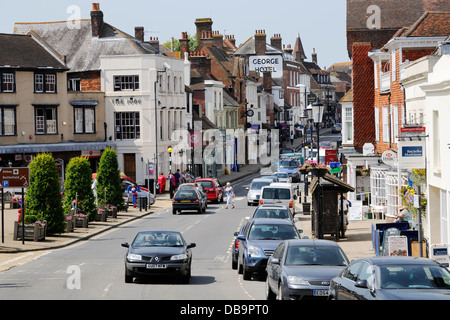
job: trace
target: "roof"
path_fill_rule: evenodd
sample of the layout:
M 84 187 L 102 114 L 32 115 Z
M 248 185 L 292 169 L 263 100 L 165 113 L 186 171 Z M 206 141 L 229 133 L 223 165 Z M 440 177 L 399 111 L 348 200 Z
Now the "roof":
M 321 178 L 324 180 L 329 182 L 337 187 L 337 189 L 342 189 L 337 191 L 347 192 L 354 192 L 355 188 L 336 177 L 328 173 L 327 173 Z M 311 182 L 310 187 L 310 192 L 313 193 L 317 187 L 318 185 L 318 178 L 314 177 Z
M 64 65 L 63 62 L 53 55 L 51 50 L 43 44 L 38 43 L 38 41 L 29 35 L 0 34 L 0 66 L 7 66 L 18 67 L 24 69 L 30 69 L 43 68 L 57 70 L 68 70 L 67 66 Z
M 251 37 L 238 48 L 236 50 L 233 55 L 254 55 L 256 54 L 255 45 L 255 38 Z M 266 54 L 283 54 L 283 51 L 276 48 L 271 45 L 266 43 Z
M 450 12 L 442 11 L 437 12 L 425 12 L 411 27 L 407 28 L 402 36 L 405 37 L 425 37 L 446 36 L 450 34 Z
M 23 35 L 34 32 L 57 52 L 61 57 L 66 56 L 67 64 L 72 72 L 79 72 L 100 70 L 100 55 L 122 55 L 145 54 L 154 54 L 160 51 L 153 47 L 150 43 L 142 42 L 105 22 L 99 37 L 92 37 L 92 31 L 91 20 L 78 20 L 80 28 L 69 28 L 66 21 L 34 23 L 15 23 L 14 33 Z

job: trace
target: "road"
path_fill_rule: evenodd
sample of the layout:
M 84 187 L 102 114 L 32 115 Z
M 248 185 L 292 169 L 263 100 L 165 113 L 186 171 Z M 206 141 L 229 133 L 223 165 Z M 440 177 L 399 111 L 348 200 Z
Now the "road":
M 244 281 L 237 271 L 231 269 L 231 250 L 234 239 L 234 232 L 238 230 L 246 216 L 250 216 L 254 208 L 246 206 L 246 188 L 251 179 L 235 184 L 236 196 L 236 208 L 225 210 L 223 204 L 208 204 L 207 212 L 202 214 L 192 213 L 172 214 L 171 209 L 160 211 L 81 243 L 66 248 L 44 252 L 36 256 L 31 260 L 0 274 L 0 300 L 26 300 L 30 299 L 57 300 L 83 299 L 92 300 L 148 300 L 264 300 L 264 282 L 260 280 Z M 159 230 L 174 230 L 181 231 L 187 242 L 194 242 L 198 245 L 193 250 L 192 278 L 190 284 L 186 285 L 170 279 L 136 280 L 131 284 L 124 283 L 124 257 L 126 249 L 121 246 L 122 241 L 131 243 L 136 233 L 142 230 Z

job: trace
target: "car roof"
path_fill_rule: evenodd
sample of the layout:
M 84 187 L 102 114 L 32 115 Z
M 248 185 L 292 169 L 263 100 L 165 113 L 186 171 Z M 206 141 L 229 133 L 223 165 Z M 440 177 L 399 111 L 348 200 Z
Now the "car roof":
M 339 245 L 335 242 L 330 240 L 318 239 L 292 239 L 290 240 L 284 240 L 291 246 L 335 246 L 339 247 Z
M 361 258 L 354 261 L 367 261 L 372 264 L 375 265 L 382 265 L 403 264 L 407 264 L 412 265 L 416 264 L 439 265 L 438 263 L 430 259 L 426 258 L 407 256 L 398 257 L 388 256 L 385 257 L 383 256 L 379 257 L 375 257 Z
M 293 225 L 294 227 L 294 223 L 291 220 L 274 218 L 253 218 L 249 220 L 249 223 L 258 224 L 280 224 Z
M 264 177 L 260 178 L 256 178 L 252 180 L 252 182 L 255 181 L 272 181 L 274 180 L 267 178 L 262 178 Z
M 272 209 L 270 208 L 277 209 L 286 209 L 287 211 L 287 207 L 283 205 L 271 204 L 261 204 L 263 205 L 259 205 L 255 210 L 255 211 L 259 209 Z

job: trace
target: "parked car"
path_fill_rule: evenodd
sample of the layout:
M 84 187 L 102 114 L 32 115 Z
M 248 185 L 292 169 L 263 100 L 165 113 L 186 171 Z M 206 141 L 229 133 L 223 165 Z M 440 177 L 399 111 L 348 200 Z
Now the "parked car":
M 223 202 L 224 199 L 223 188 L 220 183 L 216 178 L 200 178 L 194 181 L 199 185 L 202 185 L 207 195 L 207 199 L 210 201 L 213 201 L 217 203 L 219 202 Z
M 308 146 L 308 148 L 317 148 L 317 143 L 315 139 L 313 137 L 312 142 L 312 147 L 311 144 L 311 138 L 309 138 L 305 137 L 302 145 L 304 147 Z
M 246 219 L 248 220 L 257 218 L 278 219 L 287 219 L 293 221 L 298 221 L 298 218 L 294 218 L 294 217 L 289 209 L 286 206 L 280 205 L 265 204 L 258 206 L 255 210 L 252 217 L 247 217 Z
M 286 240 L 280 244 L 269 259 L 266 270 L 267 271 L 266 286 L 266 299 L 271 300 L 276 298 L 279 300 L 298 300 L 308 298 L 322 298 L 327 299 L 329 294 L 329 286 L 332 278 L 336 277 L 350 262 L 344 252 L 337 243 L 328 240 L 310 239 L 304 239 L 300 240 Z
M 232 269 L 235 270 L 237 269 L 238 263 L 239 244 L 239 241 L 238 236 L 242 234 L 244 229 L 245 229 L 247 222 L 244 222 L 241 227 L 239 232 L 236 232 L 234 233 L 235 239 L 233 246 L 232 259 Z
M 272 174 L 278 178 L 278 182 L 287 183 L 291 183 L 292 181 L 292 179 L 287 172 L 274 172 L 276 173 Z
M 279 153 L 281 154 L 279 155 L 284 154 L 295 153 L 295 148 L 282 148 Z
M 331 133 L 332 131 L 333 135 L 335 133 L 341 133 L 342 127 L 341 123 L 335 123 L 332 127 Z
M 249 188 L 245 188 L 248 190 L 247 197 L 247 205 L 252 205 L 256 204 L 256 206 L 259 202 L 259 198 L 261 193 L 261 188 L 265 186 L 270 185 L 273 181 L 273 179 L 264 177 L 260 178 L 257 178 L 253 179 L 251 183 Z
M 355 260 L 348 266 L 336 277 L 332 279 L 330 286 L 330 299 L 343 300 L 450 300 L 450 273 L 448 269 L 434 261 L 426 258 L 408 257 L 409 256 L 397 257 L 391 257 L 381 257 L 363 258 Z
M 327 150 L 332 150 L 333 148 L 333 144 L 329 141 L 321 141 L 319 145 L 320 149 Z
M 276 248 L 283 240 L 292 239 L 300 239 L 299 232 L 292 221 L 284 219 L 250 219 L 246 225 L 242 234 L 238 235 L 239 244 L 238 261 L 238 273 L 243 275 L 243 280 L 250 280 L 253 273 L 266 274 L 266 267 L 268 259 Z
M 190 249 L 196 247 L 195 243 L 188 244 L 180 233 L 176 231 L 142 231 L 137 234 L 130 246 L 127 242 L 120 244 L 124 247 L 128 248 L 125 258 L 125 283 L 132 283 L 134 277 L 142 277 L 167 275 L 171 276 L 176 275 L 180 277 L 184 283 L 189 283 L 191 276 L 191 271 L 192 253 Z
M 134 180 L 127 176 L 122 173 L 120 174 L 121 182 L 121 186 L 123 194 L 123 197 L 127 200 L 125 200 L 130 206 L 132 203 L 132 198 L 127 192 L 128 187 L 133 184 L 138 185 Z M 148 204 L 149 206 L 154 204 L 155 202 L 155 196 L 146 188 L 140 185 L 139 184 L 138 197 L 139 198 L 147 198 Z M 94 194 L 95 199 L 97 200 L 97 192 L 96 188 L 97 182 L 97 173 L 93 173 L 92 176 L 93 181 L 91 186 Z
M 172 210 L 173 214 L 177 214 L 177 212 L 186 211 L 196 211 L 199 213 L 206 212 L 206 204 L 207 200 L 202 196 L 201 192 L 195 189 L 179 189 L 175 194 L 172 200 Z
M 177 190 L 185 190 L 196 189 L 195 184 L 193 183 L 183 183 L 181 184 L 180 184 Z M 207 208 L 207 196 L 205 191 L 202 185 L 197 185 L 197 188 L 199 192 L 200 192 L 202 196 L 205 200 L 206 206 Z

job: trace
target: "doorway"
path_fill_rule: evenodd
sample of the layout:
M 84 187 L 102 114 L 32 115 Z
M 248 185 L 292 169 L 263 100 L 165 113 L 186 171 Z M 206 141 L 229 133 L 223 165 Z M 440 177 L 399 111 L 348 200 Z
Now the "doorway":
M 136 181 L 136 155 L 134 154 L 124 154 L 124 174 L 129 177 L 134 181 Z

